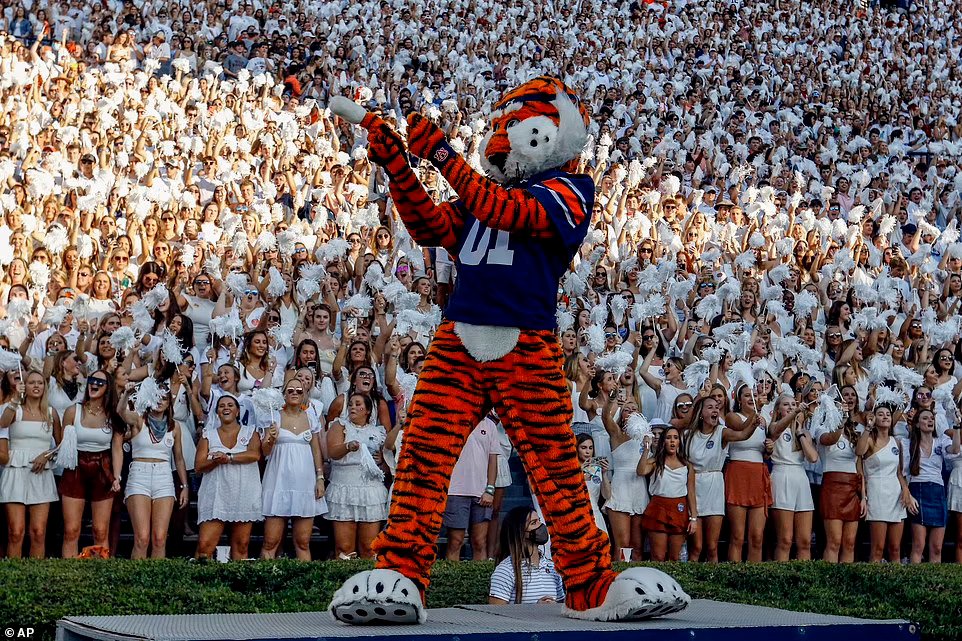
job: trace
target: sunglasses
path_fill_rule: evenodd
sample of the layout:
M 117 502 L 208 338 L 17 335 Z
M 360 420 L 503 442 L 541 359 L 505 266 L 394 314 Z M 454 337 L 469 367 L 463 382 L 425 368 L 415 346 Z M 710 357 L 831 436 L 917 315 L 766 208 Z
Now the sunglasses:
M 296 394 L 302 394 L 304 390 L 302 389 L 304 388 L 290 388 L 286 390 L 285 389 L 285 393 L 289 395 Z
M 92 377 L 87 377 L 87 383 L 89 386 L 98 388 L 103 387 L 107 385 L 107 380 L 102 378 Z
M 195 286 L 209 286 L 212 282 L 208 280 L 195 279 L 193 282 Z
M 605 334 L 605 338 L 615 338 L 617 335 L 617 333 L 613 332 L 606 332 Z
M 255 297 L 259 295 L 259 292 L 256 290 L 246 290 L 245 293 L 248 296 Z
M 374 374 L 369 372 L 364 372 L 357 374 L 357 378 L 362 379 L 372 379 L 374 378 Z
M 689 408 L 693 406 L 693 402 L 687 401 L 685 402 L 680 402 L 676 404 L 676 407 L 680 409 L 685 409 Z

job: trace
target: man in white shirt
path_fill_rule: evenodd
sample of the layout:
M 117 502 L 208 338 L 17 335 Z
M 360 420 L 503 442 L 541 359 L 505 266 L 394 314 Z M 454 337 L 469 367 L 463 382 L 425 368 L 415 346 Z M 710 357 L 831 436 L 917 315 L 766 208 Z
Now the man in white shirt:
M 495 481 L 497 476 L 497 459 L 500 449 L 496 425 L 490 415 L 480 422 L 469 436 L 453 471 L 448 492 L 448 499 L 442 523 L 447 529 L 448 540 L 446 558 L 455 561 L 459 560 L 466 531 L 470 528 L 471 545 L 474 560 L 486 560 L 488 526 L 492 516 L 492 507 Z

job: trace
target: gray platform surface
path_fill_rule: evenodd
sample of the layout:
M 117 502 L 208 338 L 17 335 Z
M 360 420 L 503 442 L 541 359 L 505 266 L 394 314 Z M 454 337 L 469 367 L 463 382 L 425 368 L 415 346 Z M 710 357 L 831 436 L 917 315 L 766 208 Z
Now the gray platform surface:
M 351 627 L 336 622 L 328 612 L 257 614 L 223 614 L 104 616 L 72 617 L 58 622 L 57 641 L 96 640 L 100 641 L 141 640 L 161 641 L 308 640 L 353 638 L 422 640 L 433 639 L 487 639 L 535 641 L 589 639 L 598 635 L 610 639 L 697 639 L 703 641 L 770 641 L 774 638 L 828 641 L 878 641 L 919 639 L 917 626 L 905 621 L 883 621 L 795 612 L 765 607 L 695 599 L 688 609 L 675 615 L 642 622 L 624 623 L 603 623 L 572 620 L 561 616 L 561 605 L 468 606 L 429 610 L 428 623 L 420 626 Z

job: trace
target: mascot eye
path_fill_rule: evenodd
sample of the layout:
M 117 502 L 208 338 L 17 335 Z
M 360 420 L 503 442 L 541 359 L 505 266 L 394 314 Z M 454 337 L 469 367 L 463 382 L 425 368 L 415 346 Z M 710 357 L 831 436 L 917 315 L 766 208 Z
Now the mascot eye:
M 516 125 L 521 121 L 517 119 L 511 119 L 506 125 L 506 129 L 510 129 Z

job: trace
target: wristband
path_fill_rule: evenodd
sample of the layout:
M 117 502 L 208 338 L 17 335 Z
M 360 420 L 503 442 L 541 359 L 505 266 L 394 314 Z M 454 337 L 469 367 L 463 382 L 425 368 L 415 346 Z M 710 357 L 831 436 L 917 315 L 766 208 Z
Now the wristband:
M 432 149 L 428 156 L 427 160 L 440 170 L 455 154 L 454 150 L 451 147 L 446 140 L 442 140 L 439 144 Z
M 493 495 L 495 491 L 495 486 L 491 485 L 487 485 L 485 489 L 485 493 Z

